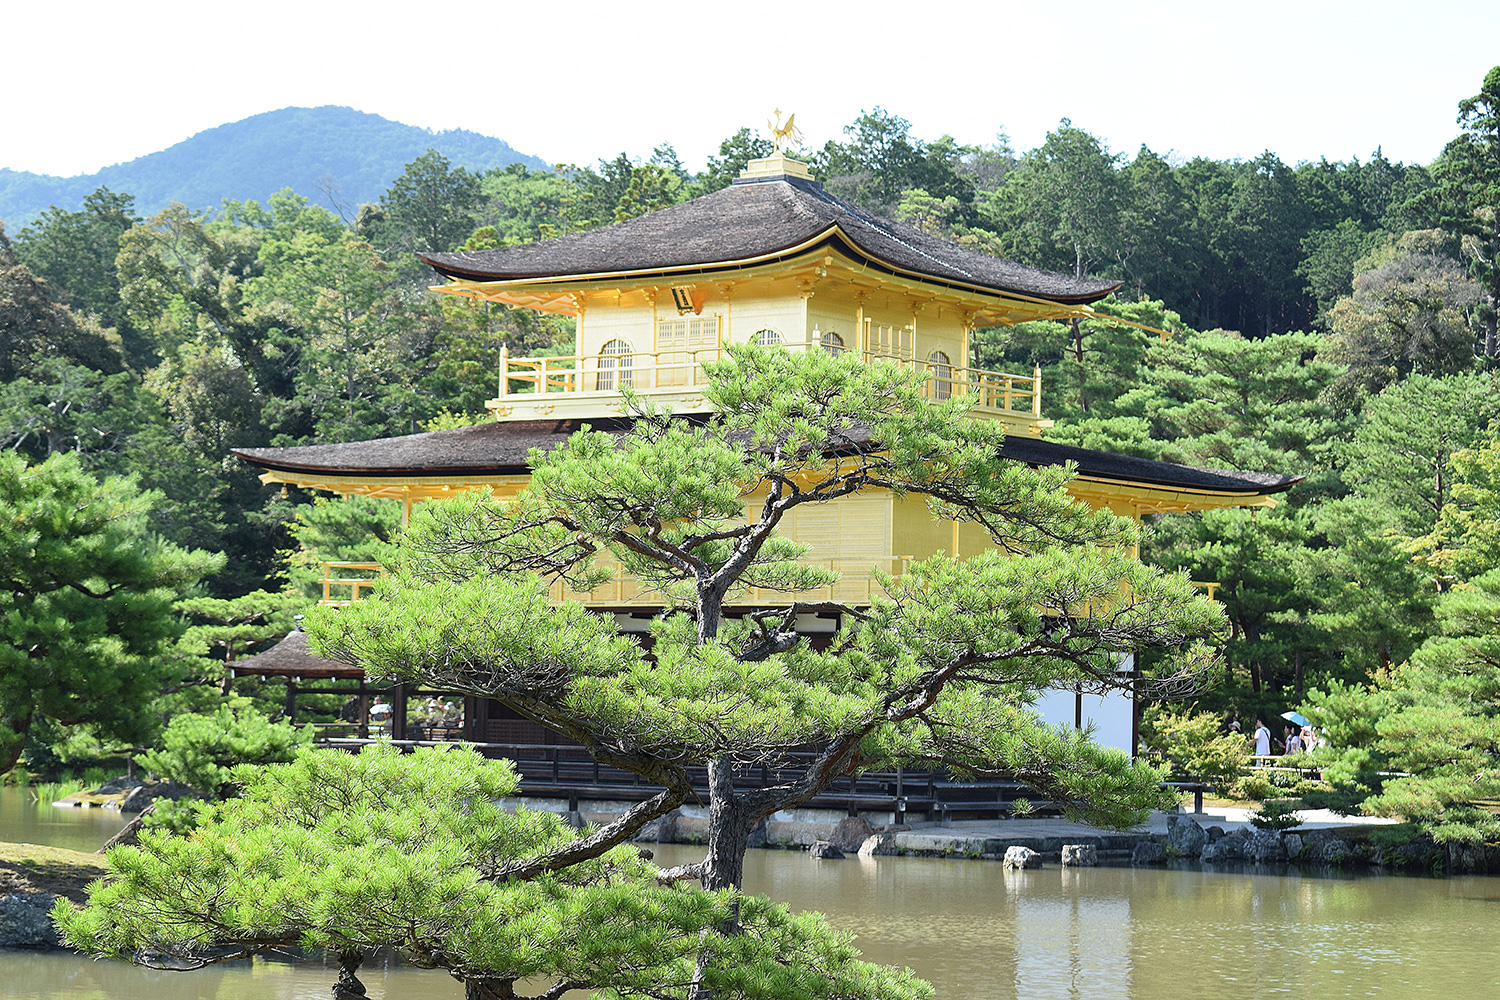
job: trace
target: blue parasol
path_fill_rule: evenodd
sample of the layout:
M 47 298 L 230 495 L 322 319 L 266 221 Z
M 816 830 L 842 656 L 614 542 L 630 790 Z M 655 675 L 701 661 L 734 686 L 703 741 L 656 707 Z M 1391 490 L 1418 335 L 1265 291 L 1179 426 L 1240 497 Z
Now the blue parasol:
M 1282 718 L 1295 724 L 1301 726 L 1305 726 L 1310 725 L 1310 721 L 1304 716 L 1294 711 L 1289 711 L 1281 714 Z

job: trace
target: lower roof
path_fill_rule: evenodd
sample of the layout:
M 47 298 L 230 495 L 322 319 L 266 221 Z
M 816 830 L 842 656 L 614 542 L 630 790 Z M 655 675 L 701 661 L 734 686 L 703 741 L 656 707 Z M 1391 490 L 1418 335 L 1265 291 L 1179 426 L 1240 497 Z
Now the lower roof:
M 497 421 L 466 427 L 358 442 L 276 448 L 235 449 L 232 453 L 244 462 L 266 470 L 268 480 L 291 482 L 335 479 L 343 484 L 361 480 L 398 486 L 434 478 L 470 480 L 528 474 L 531 449 L 551 450 L 586 425 L 598 430 L 625 433 L 633 421 L 623 418 Z M 1140 458 L 1046 441 L 1038 438 L 1007 435 L 1001 456 L 1038 467 L 1074 463 L 1080 479 L 1135 488 L 1208 495 L 1249 502 L 1291 489 L 1303 476 L 1205 468 Z

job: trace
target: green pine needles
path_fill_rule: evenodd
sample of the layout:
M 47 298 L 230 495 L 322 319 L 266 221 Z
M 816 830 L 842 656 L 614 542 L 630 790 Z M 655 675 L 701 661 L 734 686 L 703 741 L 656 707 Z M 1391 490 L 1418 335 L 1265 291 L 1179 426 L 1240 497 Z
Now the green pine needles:
M 1075 734 L 1040 726 L 1028 705 L 1040 691 L 1061 686 L 1100 692 L 1121 685 L 1119 653 L 1154 646 L 1182 671 L 1201 671 L 1212 657 L 1196 640 L 1220 626 L 1222 614 L 1182 577 L 1143 567 L 1129 552 L 1136 535 L 1132 522 L 1070 499 L 1067 468 L 1035 469 L 999 458 L 1004 434 L 998 425 L 968 418 L 964 400 L 929 401 L 920 377 L 893 364 L 731 344 L 724 360 L 704 366 L 716 414 L 705 420 L 672 419 L 641 406 L 628 433 L 583 429 L 551 453 L 533 453 L 530 487 L 504 504 L 478 494 L 424 506 L 403 541 L 398 567 L 367 601 L 312 617 L 308 632 L 324 654 L 364 665 L 371 674 L 496 699 L 583 745 L 601 761 L 636 773 L 677 794 L 689 794 L 688 766 L 707 765 L 712 790 L 708 859 L 683 871 L 711 889 L 738 887 L 748 833 L 762 817 L 809 800 L 836 778 L 862 768 L 938 765 L 963 773 L 1019 775 L 1072 814 L 1127 827 L 1160 802 L 1157 772 Z M 979 525 L 995 546 L 968 560 L 940 553 L 892 577 L 875 574 L 876 591 L 865 605 L 801 598 L 838 578 L 782 532 L 792 518 L 864 491 L 923 499 L 936 517 Z M 549 602 L 549 579 L 587 590 L 619 569 L 660 595 L 664 611 L 653 621 L 651 654 L 580 604 Z M 734 769 L 756 763 L 797 766 L 799 776 L 768 787 L 735 787 Z M 836 614 L 842 624 L 829 649 L 814 650 L 794 626 L 805 613 Z M 772 604 L 753 600 L 754 588 L 787 596 Z
M 551 998 L 573 988 L 624 997 L 686 997 L 703 947 L 702 931 L 736 913 L 747 934 L 711 940 L 713 995 L 740 998 L 921 998 L 931 989 L 908 973 L 860 962 L 848 935 L 833 932 L 817 914 L 795 915 L 768 900 L 657 882 L 658 870 L 629 846 L 616 846 L 575 864 L 562 860 L 579 835 L 554 814 L 503 810 L 497 801 L 516 792 L 518 778 L 508 761 L 488 761 L 464 747 L 423 749 L 405 756 L 387 745 L 373 745 L 358 754 L 303 748 L 292 763 L 236 769 L 243 796 L 213 806 L 190 838 L 146 830 L 139 846 L 110 850 L 111 877 L 93 887 L 86 908 L 60 901 L 54 915 L 68 944 L 85 951 L 171 968 L 196 967 L 283 947 L 324 948 L 340 954 L 349 970 L 366 950 L 393 946 L 417 966 L 448 970 L 476 997 L 515 997 L 518 981 Z

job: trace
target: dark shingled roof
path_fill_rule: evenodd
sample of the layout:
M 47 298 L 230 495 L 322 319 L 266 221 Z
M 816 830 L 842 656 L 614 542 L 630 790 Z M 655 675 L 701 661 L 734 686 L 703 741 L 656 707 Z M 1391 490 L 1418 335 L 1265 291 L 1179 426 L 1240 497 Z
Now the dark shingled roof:
M 232 453 L 250 464 L 273 471 L 326 473 L 348 476 L 406 477 L 522 474 L 528 471 L 527 456 L 531 448 L 554 448 L 586 423 L 597 429 L 622 433 L 630 427 L 630 418 L 586 419 L 489 422 L 469 427 L 352 443 L 238 450 Z M 1299 476 L 1208 469 L 1133 457 L 1018 436 L 1007 436 L 1001 456 L 1035 466 L 1050 466 L 1072 461 L 1082 476 L 1156 487 L 1254 496 L 1285 491 L 1303 479 Z
M 1080 476 L 1172 489 L 1203 490 L 1234 494 L 1257 495 L 1283 492 L 1302 480 L 1302 476 L 1213 469 L 1139 458 L 1025 437 L 1007 435 L 1000 455 L 1034 466 L 1054 466 L 1073 461 Z
M 307 635 L 299 629 L 292 632 L 268 651 L 228 663 L 235 676 L 287 676 L 317 678 L 361 678 L 365 675 L 362 668 L 316 656 L 309 648 Z
M 774 256 L 821 239 L 880 270 L 913 272 L 935 280 L 1000 293 L 1012 293 L 1070 305 L 1094 302 L 1119 286 L 1118 282 L 1081 278 L 1031 268 L 971 250 L 903 224 L 876 216 L 827 193 L 816 181 L 784 176 L 743 180 L 697 199 L 616 224 L 537 243 L 477 251 L 418 254 L 423 260 L 445 277 L 483 281 L 539 279 L 626 272 L 644 274 L 721 269 L 737 262 Z
M 275 448 L 235 449 L 231 453 L 250 464 L 273 471 L 346 473 L 402 477 L 525 474 L 529 472 L 528 455 L 531 448 L 551 449 L 586 424 L 600 430 L 627 430 L 631 422 L 624 417 L 559 420 L 522 420 L 484 423 L 467 427 L 357 442 Z

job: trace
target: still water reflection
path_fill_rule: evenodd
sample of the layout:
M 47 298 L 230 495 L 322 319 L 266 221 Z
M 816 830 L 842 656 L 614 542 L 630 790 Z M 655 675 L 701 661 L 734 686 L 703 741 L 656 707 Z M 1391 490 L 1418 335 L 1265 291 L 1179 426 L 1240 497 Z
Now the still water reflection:
M 1301 872 L 1052 868 L 1007 873 L 991 862 L 888 858 L 817 862 L 798 852 L 757 851 L 746 861 L 747 888 L 826 914 L 834 925 L 856 932 L 867 959 L 909 966 L 936 985 L 938 996 L 1008 1000 L 1164 1000 L 1271 995 L 1481 998 L 1500 996 L 1500 878 L 1477 877 L 1442 880 L 1389 877 L 1323 877 Z M 158 973 L 64 955 L 0 952 L 0 996 L 34 998 L 290 1000 L 326 998 L 335 973 L 321 962 L 259 962 L 192 973 Z M 372 999 L 401 1000 L 459 998 L 462 990 L 444 975 L 387 964 L 366 971 Z M 698 852 L 686 847 L 661 847 L 657 859 L 666 865 L 694 859 Z
M 123 826 L 127 819 L 117 810 L 101 808 L 60 808 L 36 797 L 31 789 L 4 785 L 0 790 L 0 842 L 37 844 L 87 852 L 96 851 Z

